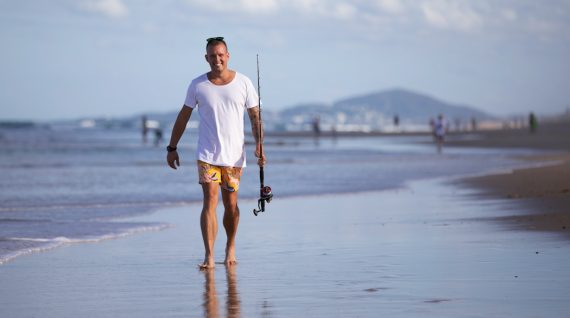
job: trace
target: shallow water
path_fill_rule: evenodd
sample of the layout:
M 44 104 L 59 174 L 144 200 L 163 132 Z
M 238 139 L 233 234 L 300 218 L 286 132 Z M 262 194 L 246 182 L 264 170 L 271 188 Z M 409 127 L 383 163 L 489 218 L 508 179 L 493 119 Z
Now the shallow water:
M 163 223 L 142 224 L 116 221 L 126 217 L 148 213 L 157 208 L 190 203 L 201 200 L 201 189 L 197 184 L 194 162 L 195 132 L 189 129 L 180 146 L 182 166 L 177 172 L 166 167 L 164 145 L 142 144 L 137 130 L 64 130 L 35 128 L 0 130 L 0 264 L 18 256 L 59 246 L 67 242 L 87 242 L 123 236 L 133 233 L 166 227 Z M 370 191 L 401 187 L 406 181 L 439 177 L 448 177 L 510 168 L 520 164 L 512 158 L 518 151 L 471 149 L 445 149 L 444 154 L 438 154 L 433 146 L 418 144 L 430 137 L 355 137 L 355 138 L 323 139 L 317 145 L 312 138 L 267 138 L 266 152 L 269 162 L 265 172 L 266 180 L 277 197 Z M 254 198 L 259 194 L 257 168 L 252 165 L 245 170 L 240 189 L 240 198 Z M 253 151 L 249 144 L 247 149 L 251 159 Z
M 473 221 L 474 217 L 508 214 L 502 202 L 489 200 L 472 201 L 469 192 L 434 181 L 421 181 L 400 189 L 367 193 L 289 198 L 272 202 L 265 214 L 255 217 L 247 210 L 255 201 L 244 200 L 238 239 L 238 264 L 234 272 L 221 265 L 207 274 L 198 270 L 197 265 L 202 259 L 203 248 L 199 228 L 199 204 L 158 211 L 154 214 L 129 220 L 135 222 L 165 222 L 176 226 L 170 229 L 96 244 L 73 245 L 47 253 L 21 258 L 0 267 L 0 315 L 8 317 L 75 317 L 79 316 L 108 317 L 434 317 L 564 317 L 570 308 L 569 244 L 566 240 L 547 233 L 509 231 L 494 223 Z M 224 234 L 221 228 L 216 248 L 216 261 L 223 261 Z

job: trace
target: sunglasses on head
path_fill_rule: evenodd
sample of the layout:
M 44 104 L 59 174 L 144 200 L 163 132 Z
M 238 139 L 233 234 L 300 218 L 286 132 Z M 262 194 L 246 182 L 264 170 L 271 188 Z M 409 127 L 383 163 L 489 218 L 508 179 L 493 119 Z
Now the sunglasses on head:
M 224 37 L 212 37 L 205 40 L 208 42 L 208 43 L 214 41 L 223 41 L 224 39 Z

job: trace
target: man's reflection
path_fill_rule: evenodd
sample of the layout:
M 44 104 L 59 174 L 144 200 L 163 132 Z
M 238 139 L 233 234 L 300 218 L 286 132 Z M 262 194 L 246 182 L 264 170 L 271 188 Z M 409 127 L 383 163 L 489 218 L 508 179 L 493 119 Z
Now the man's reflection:
M 203 295 L 204 301 L 203 305 L 204 309 L 204 317 L 219 317 L 218 308 L 218 301 L 215 286 L 215 273 L 214 269 L 203 270 L 205 276 L 204 293 Z
M 216 292 L 215 275 L 215 269 L 210 269 L 203 271 L 205 276 L 204 291 L 203 296 L 204 300 L 203 304 L 205 317 L 219 317 L 219 312 L 220 310 L 218 300 L 218 296 Z M 240 303 L 239 294 L 237 286 L 236 266 L 226 266 L 227 291 L 226 302 L 227 317 L 238 318 L 236 317 L 241 317 Z
M 240 302 L 239 295 L 237 287 L 237 283 L 236 266 L 226 266 L 227 290 L 227 297 L 226 302 L 228 317 L 240 317 Z

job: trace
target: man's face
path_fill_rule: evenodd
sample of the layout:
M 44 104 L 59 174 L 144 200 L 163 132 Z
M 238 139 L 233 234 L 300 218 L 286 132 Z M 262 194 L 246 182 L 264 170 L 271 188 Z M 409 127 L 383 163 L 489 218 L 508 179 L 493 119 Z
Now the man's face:
M 227 69 L 227 63 L 229 59 L 229 54 L 225 46 L 221 43 L 217 44 L 208 46 L 205 58 L 209 64 L 212 71 L 216 71 L 219 72 L 223 71 Z

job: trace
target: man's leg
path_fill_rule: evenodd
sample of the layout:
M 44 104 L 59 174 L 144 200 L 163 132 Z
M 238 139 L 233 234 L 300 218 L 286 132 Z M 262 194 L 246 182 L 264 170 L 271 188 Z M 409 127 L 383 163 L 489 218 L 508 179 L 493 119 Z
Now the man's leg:
M 203 208 L 200 221 L 205 250 L 205 256 L 203 264 L 199 266 L 204 269 L 208 268 L 212 268 L 215 266 L 214 255 L 214 243 L 216 238 L 218 226 L 217 221 L 216 210 L 219 194 L 219 183 L 202 183 L 203 193 Z
M 225 265 L 234 265 L 237 263 L 235 255 L 235 238 L 239 222 L 239 209 L 237 204 L 238 192 L 234 191 L 232 192 L 222 188 L 222 197 L 225 211 L 224 209 L 223 223 L 227 236 L 226 252 Z

